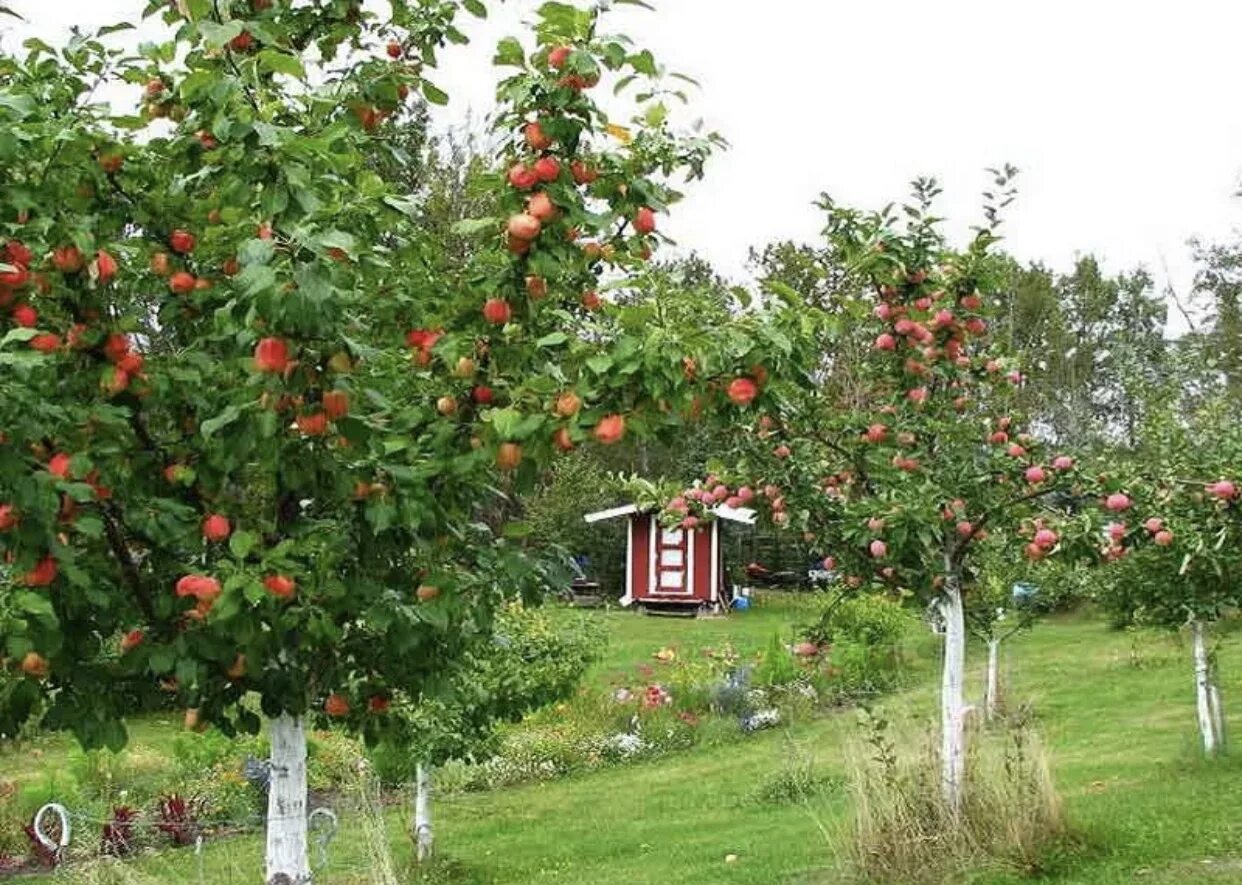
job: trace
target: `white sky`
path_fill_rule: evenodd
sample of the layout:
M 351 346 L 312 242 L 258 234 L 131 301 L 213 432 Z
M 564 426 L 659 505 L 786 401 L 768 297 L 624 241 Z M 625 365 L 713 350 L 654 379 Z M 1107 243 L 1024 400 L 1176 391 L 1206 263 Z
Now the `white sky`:
M 941 208 L 962 230 L 975 221 L 986 167 L 1009 161 L 1022 169 L 1019 200 L 1008 213 L 1007 246 L 1017 256 L 1067 268 L 1075 253 L 1094 252 L 1114 271 L 1145 263 L 1161 280 L 1166 261 L 1179 292 L 1187 291 L 1191 270 L 1185 241 L 1192 236 L 1227 238 L 1242 219 L 1242 201 L 1232 196 L 1242 177 L 1242 116 L 1236 109 L 1237 34 L 1242 33 L 1242 4 L 1224 0 L 1010 0 L 886 0 L 882 3 L 821 0 L 655 0 L 656 14 L 622 6 L 611 17 L 610 30 L 626 31 L 672 69 L 693 75 L 703 86 L 686 121 L 701 117 L 733 144 L 662 227 L 686 249 L 698 250 L 731 276 L 742 279 L 747 248 L 781 238 L 815 240 L 822 221 L 811 201 L 825 189 L 844 202 L 873 208 L 904 196 L 911 177 L 935 174 L 946 188 Z M 536 0 L 489 1 L 496 8 L 488 22 L 464 19 L 474 45 L 446 51 L 437 81 L 454 99 L 438 119 L 446 126 L 483 118 L 492 107 L 491 53 L 498 38 L 519 30 Z M 144 0 L 1 0 L 29 20 L 4 38 L 11 50 L 17 37 L 35 32 L 51 42 L 65 33 L 69 20 L 86 27 L 136 17 Z

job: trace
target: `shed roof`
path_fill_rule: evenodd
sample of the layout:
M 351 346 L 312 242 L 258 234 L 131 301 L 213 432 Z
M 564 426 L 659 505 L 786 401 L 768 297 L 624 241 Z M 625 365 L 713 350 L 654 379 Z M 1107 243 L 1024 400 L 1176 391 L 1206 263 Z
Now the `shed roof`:
M 754 510 L 747 508 L 734 508 L 721 504 L 711 508 L 711 512 L 719 518 L 728 521 L 752 526 L 755 522 L 757 514 Z M 642 512 L 638 506 L 632 503 L 584 515 L 584 520 L 588 523 L 593 523 L 614 518 L 636 514 Z

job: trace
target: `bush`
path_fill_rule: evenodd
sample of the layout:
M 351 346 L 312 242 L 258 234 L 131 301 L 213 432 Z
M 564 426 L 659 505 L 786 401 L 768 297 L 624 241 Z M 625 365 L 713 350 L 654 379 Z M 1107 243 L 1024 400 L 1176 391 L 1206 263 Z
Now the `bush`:
M 903 665 L 903 642 L 913 623 L 912 617 L 899 603 L 881 595 L 834 596 L 822 605 L 815 621 L 804 629 L 807 639 L 823 647 L 828 646 L 827 665 L 816 682 L 826 702 L 844 703 L 890 691 L 899 686 Z
M 1043 747 L 1033 731 L 1017 728 L 974 734 L 967 757 L 965 802 L 956 816 L 942 798 L 939 761 L 934 734 L 897 744 L 890 738 L 885 721 L 871 718 L 865 746 L 851 748 L 850 790 L 853 802 L 853 815 L 847 850 L 858 876 L 866 881 L 904 883 L 935 883 L 964 880 L 969 872 L 981 870 L 1020 875 L 1044 875 L 1068 842 L 1061 801 L 1054 786 Z
M 765 686 L 784 685 L 794 681 L 799 675 L 799 669 L 787 644 L 779 633 L 773 633 L 755 674 L 756 682 Z

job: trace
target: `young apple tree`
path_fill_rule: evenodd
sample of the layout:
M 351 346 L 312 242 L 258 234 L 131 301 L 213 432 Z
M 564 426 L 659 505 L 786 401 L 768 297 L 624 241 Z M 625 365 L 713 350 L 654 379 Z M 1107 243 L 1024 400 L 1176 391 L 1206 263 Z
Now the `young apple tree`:
M 502 83 L 503 171 L 493 179 L 509 217 L 471 222 L 479 241 L 466 270 L 442 259 L 439 240 L 420 227 L 418 195 L 398 192 L 374 170 L 411 94 L 447 100 L 427 75 L 442 44 L 465 39 L 454 23 L 459 8 L 483 14 L 479 0 L 394 0 L 381 16 L 353 0 L 309 4 L 275 0 L 181 0 L 147 5 L 174 29 L 173 39 L 129 54 L 83 36 L 58 51 L 35 40 L 24 57 L 0 57 L 0 541 L 6 665 L 25 673 L 0 699 L 0 730 L 8 731 L 46 702 L 46 726 L 72 730 L 85 747 L 124 743 L 125 685 L 160 686 L 187 709 L 187 724 L 255 732 L 262 722 L 241 700 L 257 694 L 272 746 L 265 880 L 308 882 L 304 729 L 312 716 L 335 720 L 376 740 L 395 726 L 387 712 L 395 692 L 430 693 L 471 649 L 491 635 L 494 612 L 512 592 L 504 582 L 464 569 L 460 553 L 484 524 L 494 555 L 519 570 L 527 555 L 504 504 L 551 457 L 584 441 L 674 433 L 687 415 L 714 402 L 707 385 L 753 359 L 745 332 L 648 322 L 599 294 L 658 246 L 673 173 L 699 174 L 714 140 L 672 130 L 664 81 L 650 54 L 598 33 L 598 13 L 550 3 L 540 8 L 533 53 L 508 39 L 496 58 L 519 71 Z M 589 95 L 603 72 L 644 89 L 631 127 L 611 124 Z M 116 115 L 92 97 L 121 82 L 139 93 L 141 113 Z
M 1242 594 L 1236 576 L 1242 565 L 1242 479 L 1237 472 L 1242 461 L 1242 438 L 1231 404 L 1219 400 L 1189 417 L 1166 408 L 1154 413 L 1139 433 L 1140 446 L 1128 468 L 1134 478 L 1128 487 L 1138 489 L 1131 507 L 1117 510 L 1105 529 L 1107 558 L 1115 562 L 1104 588 L 1104 604 L 1121 609 L 1134 621 L 1173 630 L 1188 627 L 1191 635 L 1198 726 L 1205 754 L 1212 755 L 1225 750 L 1224 714 L 1214 660 L 1209 650 L 1209 630 L 1225 611 L 1242 604 Z
M 945 628 L 941 695 L 942 787 L 945 803 L 960 810 L 964 789 L 966 705 L 964 692 L 967 596 L 975 591 L 981 554 L 988 545 L 1009 544 L 1006 555 L 1018 558 L 1018 528 L 1077 482 L 1076 459 L 1045 448 L 1008 409 L 1025 376 L 988 338 L 997 260 L 993 253 L 1000 202 L 1008 198 L 1012 169 L 997 174 L 996 201 L 986 208 L 988 220 L 964 250 L 950 248 L 931 210 L 935 182 L 916 182 L 916 201 L 895 211 L 865 214 L 824 201 L 836 294 L 818 328 L 820 362 L 811 375 L 824 383 L 787 385 L 778 411 L 760 417 L 740 469 L 753 480 L 777 525 L 786 525 L 831 554 L 824 563 L 851 590 L 911 591 L 935 603 Z M 1025 550 L 1036 561 L 1058 545 L 1058 531 L 1042 522 Z M 869 342 L 867 349 L 844 365 L 834 345 L 835 338 L 861 336 Z

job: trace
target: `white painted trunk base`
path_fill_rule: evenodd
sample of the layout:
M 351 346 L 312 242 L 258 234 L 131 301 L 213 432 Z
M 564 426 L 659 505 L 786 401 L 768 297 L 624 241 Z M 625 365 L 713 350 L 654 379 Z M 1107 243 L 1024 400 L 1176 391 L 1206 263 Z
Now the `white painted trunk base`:
M 965 751 L 965 722 L 966 706 L 964 700 L 965 640 L 965 626 L 960 577 L 951 567 L 947 574 L 940 608 L 945 628 L 941 699 L 942 756 L 942 794 L 947 806 L 956 814 L 961 808 L 964 785 Z
M 1216 683 L 1207 650 L 1206 624 L 1196 619 L 1191 621 L 1192 643 L 1195 679 L 1197 716 L 1199 728 L 1205 754 L 1213 755 L 1224 750 L 1224 720 L 1219 688 Z
M 278 718 L 267 720 L 271 750 L 271 767 L 266 832 L 265 882 L 283 885 L 304 885 L 311 882 L 308 847 L 306 756 L 306 734 L 303 720 L 284 714 Z
M 994 636 L 987 641 L 988 659 L 985 695 L 985 715 L 988 722 L 993 721 L 998 707 L 999 695 L 999 649 L 1001 640 Z
M 1217 742 L 1218 750 L 1223 751 L 1227 745 L 1221 696 L 1213 674 L 1209 687 L 1209 701 L 1211 709 L 1213 725 Z
M 432 766 L 419 763 L 417 767 L 415 790 L 414 837 L 418 862 L 426 861 L 432 856 L 434 840 L 431 813 L 431 782 Z

